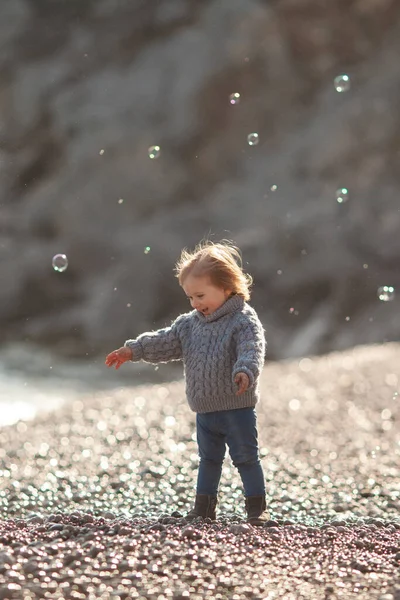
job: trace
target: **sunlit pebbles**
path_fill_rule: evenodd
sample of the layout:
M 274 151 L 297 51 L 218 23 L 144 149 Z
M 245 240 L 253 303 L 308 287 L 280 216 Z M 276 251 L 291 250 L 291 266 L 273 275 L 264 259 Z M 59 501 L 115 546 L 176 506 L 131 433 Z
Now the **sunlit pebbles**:
M 346 74 L 340 74 L 334 78 L 334 86 L 337 92 L 341 93 L 349 91 L 351 86 L 350 77 Z
M 229 100 L 230 104 L 235 105 L 239 103 L 241 98 L 240 93 L 239 93 L 235 92 L 237 93 L 233 93 L 229 96 Z
M 148 149 L 148 155 L 150 159 L 156 159 L 160 157 L 161 151 L 160 146 L 156 145 L 152 146 L 151 145 Z
M 395 297 L 395 291 L 394 287 L 390 286 L 382 286 L 378 288 L 377 293 L 379 300 L 386 302 L 393 301 Z
M 188 523 L 183 516 L 193 504 L 198 464 L 194 414 L 187 408 L 182 381 L 129 387 L 83 396 L 48 417 L 0 428 L 0 598 L 16 600 L 81 600 L 168 600 L 174 600 L 316 599 L 369 600 L 392 594 L 394 600 L 400 554 L 400 531 L 398 469 L 400 453 L 396 423 L 399 402 L 393 396 L 398 384 L 399 345 L 387 344 L 381 347 L 366 347 L 309 359 L 267 363 L 261 379 L 261 400 L 257 407 L 261 458 L 267 483 L 267 499 L 273 520 L 265 527 L 253 527 L 244 522 L 244 496 L 240 477 L 228 457 L 224 464 L 220 488 L 217 522 L 204 520 Z M 117 385 L 120 373 L 110 372 Z
M 254 146 L 258 144 L 259 142 L 259 137 L 258 133 L 254 132 L 252 133 L 250 133 L 247 137 L 247 141 L 250 146 Z
M 67 269 L 68 265 L 68 260 L 66 255 L 64 254 L 57 254 L 53 257 L 52 261 L 52 265 L 54 270 L 59 272 L 63 272 Z

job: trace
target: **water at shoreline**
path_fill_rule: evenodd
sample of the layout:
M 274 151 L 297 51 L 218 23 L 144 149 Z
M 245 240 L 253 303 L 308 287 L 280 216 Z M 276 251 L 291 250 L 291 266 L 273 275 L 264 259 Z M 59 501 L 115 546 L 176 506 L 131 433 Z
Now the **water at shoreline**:
M 129 364 L 117 371 L 105 368 L 103 357 L 89 358 L 85 361 L 68 360 L 31 345 L 17 344 L 0 348 L 0 427 L 11 425 L 19 420 L 31 420 L 39 413 L 52 411 L 60 407 L 65 403 L 75 400 L 83 395 L 106 390 L 114 390 L 146 383 L 158 383 L 182 377 L 182 370 L 179 366 L 163 365 L 155 366 L 143 364 Z

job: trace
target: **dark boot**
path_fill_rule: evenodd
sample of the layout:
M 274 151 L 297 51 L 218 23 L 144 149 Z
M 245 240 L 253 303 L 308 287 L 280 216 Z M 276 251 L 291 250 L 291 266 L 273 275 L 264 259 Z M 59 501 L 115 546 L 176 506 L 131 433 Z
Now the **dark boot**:
M 255 525 L 263 525 L 271 519 L 270 515 L 266 508 L 266 501 L 265 496 L 250 496 L 245 498 L 245 504 L 247 515 L 247 520 L 250 524 Z
M 189 520 L 193 520 L 199 517 L 205 518 L 209 518 L 214 521 L 216 520 L 216 513 L 217 497 L 203 494 L 197 494 L 196 496 L 194 508 L 186 515 L 185 519 Z

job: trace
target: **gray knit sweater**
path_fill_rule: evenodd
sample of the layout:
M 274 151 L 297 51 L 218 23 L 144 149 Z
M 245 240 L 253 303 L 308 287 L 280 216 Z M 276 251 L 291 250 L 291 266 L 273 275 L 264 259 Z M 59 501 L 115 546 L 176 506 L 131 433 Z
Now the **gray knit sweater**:
M 254 309 L 239 295 L 234 295 L 212 314 L 206 316 L 196 310 L 181 315 L 168 327 L 155 331 L 143 333 L 133 340 L 127 340 L 124 344 L 132 350 L 132 361 L 143 361 L 151 363 L 169 362 L 175 360 L 183 360 L 187 399 L 192 412 L 203 413 L 255 406 L 259 398 L 259 377 L 263 366 L 266 345 L 263 327 Z M 234 378 L 239 371 L 247 374 L 250 381 L 249 389 L 241 395 L 236 395 L 237 389 Z

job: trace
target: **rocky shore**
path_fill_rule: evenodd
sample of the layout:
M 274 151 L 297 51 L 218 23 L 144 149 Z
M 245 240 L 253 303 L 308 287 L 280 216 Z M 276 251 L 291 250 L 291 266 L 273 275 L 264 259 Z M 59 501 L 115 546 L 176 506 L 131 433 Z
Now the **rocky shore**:
M 68 359 L 108 353 L 116 342 L 165 325 L 190 306 L 172 274 L 182 247 L 192 248 L 204 237 L 233 239 L 241 248 L 245 265 L 255 280 L 252 304 L 270 332 L 269 357 L 275 360 L 400 340 L 399 300 L 380 301 L 378 290 L 384 285 L 399 290 L 400 235 L 400 172 L 398 168 L 400 116 L 400 2 L 396 0 L 153 0 L 0 0 L 0 280 L 9 283 L 0 287 L 0 325 L 3 344 L 20 340 L 40 345 Z M 51 261 L 57 253 L 67 256 L 68 268 L 54 271 Z M 349 77 L 349 90 L 339 94 L 334 82 L 342 73 Z M 231 94 L 241 96 L 233 104 Z
M 400 600 L 400 525 L 399 344 L 386 344 L 282 363 L 266 364 L 262 381 L 262 399 L 258 408 L 261 455 L 267 481 L 269 507 L 273 519 L 266 527 L 254 528 L 244 522 L 244 502 L 240 480 L 228 457 L 223 472 L 217 521 L 187 523 L 182 517 L 192 505 L 198 461 L 193 414 L 187 408 L 182 381 L 85 394 L 56 411 L 0 430 L 0 599 L 155 599 L 274 599 L 330 599 L 344 598 Z

